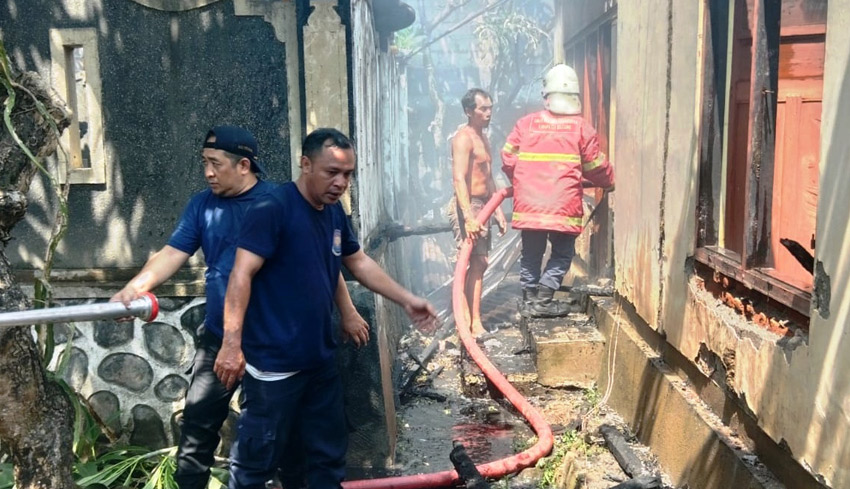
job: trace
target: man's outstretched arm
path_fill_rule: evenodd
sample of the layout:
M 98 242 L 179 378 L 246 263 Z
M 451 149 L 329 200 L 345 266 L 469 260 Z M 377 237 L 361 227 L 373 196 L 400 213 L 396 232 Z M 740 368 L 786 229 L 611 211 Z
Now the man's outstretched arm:
M 436 312 L 431 304 L 426 300 L 411 293 L 396 282 L 373 260 L 365 254 L 361 249 L 354 253 L 343 258 L 343 262 L 359 282 L 371 290 L 401 305 L 410 318 L 420 330 L 430 330 L 435 326 Z
M 167 245 L 150 257 L 139 273 L 135 276 L 118 292 L 109 300 L 113 302 L 122 302 L 127 305 L 143 293 L 151 291 L 174 275 L 186 262 L 190 257 L 190 255 L 171 246 Z

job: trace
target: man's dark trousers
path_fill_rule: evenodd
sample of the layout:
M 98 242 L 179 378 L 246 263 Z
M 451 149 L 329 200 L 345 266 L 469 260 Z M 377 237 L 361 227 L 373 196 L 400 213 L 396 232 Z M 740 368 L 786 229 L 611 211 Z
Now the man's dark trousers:
M 292 449 L 287 449 L 291 438 L 301 436 L 297 443 L 302 444 L 307 466 L 306 483 L 309 488 L 331 489 L 339 488 L 345 474 L 345 455 L 348 443 L 348 433 L 343 402 L 343 388 L 336 361 L 332 358 L 319 367 L 302 371 L 284 380 L 260 381 L 246 373 L 242 381 L 243 394 L 237 439 L 231 451 L 230 489 L 263 489 L 265 481 L 269 480 L 277 467 L 286 465 L 295 454 Z
M 228 389 L 220 382 L 213 369 L 217 354 L 221 346 L 221 339 L 200 328 L 198 345 L 194 361 L 190 383 L 186 396 L 181 425 L 181 434 L 178 447 L 176 481 L 180 489 L 206 489 L 210 475 L 210 469 L 214 461 L 214 453 L 220 442 L 219 430 L 228 416 L 230 401 L 236 388 Z
M 218 352 L 221 347 L 221 339 L 201 327 L 198 333 L 199 343 L 194 360 L 192 377 L 186 396 L 177 455 L 177 471 L 174 478 L 180 489 L 206 489 L 210 476 L 210 468 L 214 462 L 214 453 L 220 442 L 219 432 L 230 411 L 229 404 L 238 385 L 228 390 L 219 380 L 213 369 Z M 304 460 L 299 451 L 295 451 L 278 475 L 286 489 L 296 489 L 303 486 L 304 468 Z M 291 440 L 294 447 L 298 447 L 298 438 Z
M 528 230 L 524 229 L 521 233 L 522 245 L 520 280 L 523 289 L 535 289 L 540 285 L 555 290 L 559 289 L 564 277 L 569 269 L 575 253 L 575 247 L 576 235 L 544 230 Z M 546 250 L 547 241 L 551 242 L 551 254 L 541 274 L 542 261 Z

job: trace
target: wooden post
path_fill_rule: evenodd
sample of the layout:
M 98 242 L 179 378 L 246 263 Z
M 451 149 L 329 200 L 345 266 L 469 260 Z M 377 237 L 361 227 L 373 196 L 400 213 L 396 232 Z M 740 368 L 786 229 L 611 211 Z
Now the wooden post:
M 745 190 L 746 197 L 743 244 L 742 265 L 745 269 L 760 267 L 767 264 L 770 245 L 770 226 L 773 184 L 773 170 L 778 82 L 781 0 L 754 0 L 753 22 L 752 31 L 754 35 L 752 46 L 751 90 L 749 101 L 750 114 L 749 119 Z

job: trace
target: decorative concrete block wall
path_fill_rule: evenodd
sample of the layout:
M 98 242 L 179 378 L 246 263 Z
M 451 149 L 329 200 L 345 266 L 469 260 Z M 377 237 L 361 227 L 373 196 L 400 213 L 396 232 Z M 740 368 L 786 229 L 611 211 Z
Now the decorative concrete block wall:
M 62 324 L 56 326 L 57 351 L 54 361 L 54 367 L 68 346 L 68 339 L 73 331 L 70 356 L 61 374 L 71 387 L 87 399 L 98 416 L 115 432 L 132 444 L 154 449 L 176 444 L 179 433 L 177 417 L 182 408 L 196 346 L 196 330 L 204 321 L 205 302 L 203 298 L 159 298 L 161 310 L 155 322 L 145 323 L 137 319 L 132 322 L 120 322 L 108 320 Z M 92 302 L 96 301 L 66 301 L 67 305 Z
M 52 366 L 56 366 L 68 345 L 68 339 L 73 331 L 70 356 L 61 374 L 68 384 L 90 403 L 93 410 L 123 442 L 152 449 L 175 445 L 179 438 L 179 420 L 195 354 L 198 327 L 203 324 L 205 313 L 205 298 L 159 297 L 160 313 L 154 322 L 146 323 L 137 319 L 132 322 L 120 322 L 109 320 L 56 325 L 56 352 Z M 349 452 L 349 462 L 355 466 L 383 467 L 393 455 L 383 427 L 385 407 L 373 389 L 364 386 L 380 386 L 381 370 L 377 320 L 374 294 L 354 282 L 348 282 L 352 298 L 363 318 L 371 325 L 369 346 L 358 349 L 350 343 L 339 345 L 338 362 L 345 386 L 346 411 L 349 418 L 352 442 Z M 227 456 L 235 430 L 238 408 L 236 395 L 233 400 L 231 414 L 222 431 L 223 442 L 217 454 Z M 64 300 L 62 305 L 102 302 L 107 299 L 91 300 Z

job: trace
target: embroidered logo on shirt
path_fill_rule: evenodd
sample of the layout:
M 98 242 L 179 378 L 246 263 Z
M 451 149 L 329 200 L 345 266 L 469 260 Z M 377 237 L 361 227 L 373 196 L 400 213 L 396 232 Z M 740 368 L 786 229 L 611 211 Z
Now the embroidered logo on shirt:
M 341 255 L 341 229 L 335 229 L 334 234 L 332 246 L 332 252 L 336 257 Z

